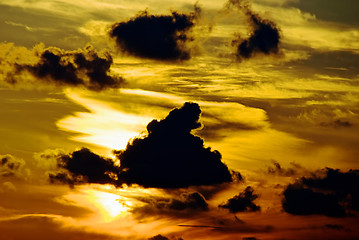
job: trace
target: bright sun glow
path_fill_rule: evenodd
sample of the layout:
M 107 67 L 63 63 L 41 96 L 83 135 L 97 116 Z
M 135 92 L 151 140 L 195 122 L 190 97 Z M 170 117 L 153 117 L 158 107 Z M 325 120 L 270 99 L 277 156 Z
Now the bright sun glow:
M 93 211 L 97 219 L 98 219 L 99 214 L 105 222 L 109 222 L 121 216 L 125 216 L 133 205 L 132 201 L 128 197 L 124 197 L 114 193 L 111 193 L 109 188 L 104 188 L 104 190 L 98 190 L 91 188 L 86 187 L 78 190 L 77 192 L 72 192 L 68 194 L 61 199 L 56 199 L 65 205 L 70 203 L 90 209 Z
M 99 209 L 102 213 L 104 217 L 106 220 L 110 220 L 118 216 L 127 212 L 132 204 L 130 201 L 126 201 L 121 197 L 115 194 L 105 192 L 95 191 L 91 191 L 92 199 L 94 203 Z

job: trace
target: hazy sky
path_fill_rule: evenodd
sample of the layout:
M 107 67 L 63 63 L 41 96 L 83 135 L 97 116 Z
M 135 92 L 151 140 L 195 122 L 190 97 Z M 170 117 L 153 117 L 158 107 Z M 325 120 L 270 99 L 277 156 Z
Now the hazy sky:
M 57 0 L 0 0 L 0 239 L 8 240 L 33 239 L 189 240 L 264 239 L 359 239 L 359 233 L 359 33 L 358 0 L 230 0 L 226 1 L 88 0 L 81 1 Z

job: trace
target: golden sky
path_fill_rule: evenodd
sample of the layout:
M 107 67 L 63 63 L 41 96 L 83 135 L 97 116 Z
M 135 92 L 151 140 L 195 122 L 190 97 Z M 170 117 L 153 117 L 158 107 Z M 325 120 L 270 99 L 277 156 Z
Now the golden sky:
M 79 1 L 59 0 L 0 0 L 0 240 L 36 239 L 187 240 L 266 239 L 270 240 L 329 239 L 359 239 L 359 84 L 359 2 L 355 0 L 199 0 L 160 1 L 90 0 Z

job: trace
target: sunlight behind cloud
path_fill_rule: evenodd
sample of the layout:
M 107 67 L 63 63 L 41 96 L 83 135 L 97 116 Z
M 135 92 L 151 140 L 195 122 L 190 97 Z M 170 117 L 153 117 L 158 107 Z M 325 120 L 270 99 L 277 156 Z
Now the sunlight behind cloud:
M 73 93 L 69 93 L 68 97 L 74 101 L 86 107 L 91 112 L 79 112 L 75 113 L 75 116 L 69 116 L 56 122 L 58 127 L 63 130 L 81 133 L 83 134 L 73 137 L 73 140 L 90 143 L 106 147 L 112 149 L 122 149 L 126 147 L 128 140 L 138 135 L 144 129 L 146 125 L 153 118 L 122 112 L 107 105 L 103 101 L 81 97 L 80 95 Z
M 120 196 L 117 195 L 112 193 L 102 192 L 94 190 L 88 191 L 88 192 L 91 197 L 94 203 L 100 210 L 104 217 L 106 221 L 110 221 L 120 215 L 126 213 L 129 209 L 130 206 L 132 206 L 132 202 L 128 201 L 122 201 Z

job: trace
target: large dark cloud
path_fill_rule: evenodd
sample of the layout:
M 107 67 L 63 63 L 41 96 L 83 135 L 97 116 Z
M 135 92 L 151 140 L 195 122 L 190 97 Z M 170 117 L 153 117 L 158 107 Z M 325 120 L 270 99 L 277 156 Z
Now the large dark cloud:
M 192 135 L 191 131 L 200 127 L 201 123 L 199 121 L 201 110 L 198 104 L 186 102 L 182 107 L 172 110 L 166 118 L 160 121 L 156 120 L 151 121 L 147 126 L 148 135 L 142 138 L 136 138 L 128 144 L 126 149 L 115 152 L 121 163 L 120 167 L 121 171 L 119 178 L 123 183 L 130 184 L 138 184 L 145 187 L 174 188 L 180 188 L 192 186 L 219 184 L 232 181 L 232 177 L 228 168 L 221 160 L 221 154 L 217 151 L 205 146 L 203 141 L 200 137 Z
M 171 15 L 151 15 L 146 11 L 139 13 L 136 17 L 124 22 L 114 23 L 110 32 L 110 36 L 115 39 L 119 47 L 122 51 L 135 56 L 146 58 L 161 60 L 185 60 L 190 58 L 190 50 L 186 44 L 189 42 L 193 41 L 193 38 L 189 33 L 195 24 L 196 19 L 199 17 L 200 9 L 197 5 L 194 11 L 188 14 L 182 14 L 174 11 Z
M 295 183 L 288 185 L 284 192 L 283 207 L 286 212 L 297 215 L 302 215 L 319 214 L 334 217 L 342 217 L 350 215 L 354 209 L 354 211 L 359 211 L 359 170 L 351 170 L 347 172 L 342 172 L 337 169 L 326 168 L 326 169 L 319 173 L 315 174 L 311 177 L 303 177 Z
M 199 121 L 201 110 L 198 104 L 186 102 L 181 108 L 173 109 L 165 119 L 159 121 L 155 120 L 151 121 L 147 126 L 147 136 L 135 138 L 129 142 L 125 150 L 113 150 L 120 163 L 118 167 L 112 159 L 100 156 L 85 148 L 69 154 L 60 154 L 57 156 L 58 166 L 61 170 L 49 174 L 51 182 L 61 182 L 71 185 L 85 183 L 108 183 L 117 186 L 137 184 L 144 187 L 165 188 L 186 188 L 190 186 L 206 186 L 232 182 L 232 180 L 241 180 L 242 178 L 239 172 L 230 171 L 226 165 L 221 161 L 221 154 L 217 151 L 204 146 L 204 141 L 199 137 L 192 134 L 191 131 L 202 126 Z
M 231 213 L 244 212 L 248 212 L 248 211 L 252 212 L 260 210 L 260 206 L 256 205 L 253 201 L 258 198 L 258 194 L 254 194 L 254 191 L 252 187 L 248 186 L 244 191 L 230 199 L 225 203 L 219 205 L 220 208 L 224 208 L 228 209 Z
M 90 45 L 83 50 L 71 51 L 67 51 L 53 47 L 45 49 L 40 53 L 38 62 L 34 64 L 19 64 L 15 63 L 17 74 L 26 71 L 30 73 L 34 76 L 44 81 L 52 82 L 60 85 L 73 86 L 83 86 L 89 89 L 98 91 L 107 88 L 118 88 L 125 81 L 121 77 L 114 75 L 110 72 L 110 68 L 113 62 L 112 56 L 108 53 L 100 54 L 94 50 Z M 12 81 L 12 83 L 16 83 L 16 81 Z
M 246 1 L 240 0 L 229 0 L 227 3 L 227 8 L 236 8 L 245 13 L 246 17 L 251 29 L 251 32 L 248 38 L 243 38 L 239 36 L 239 38 L 232 41 L 232 45 L 236 47 L 237 49 L 236 55 L 239 60 L 246 59 L 250 58 L 256 54 L 259 53 L 267 55 L 279 52 L 280 36 L 280 31 L 278 27 L 275 23 L 269 20 L 264 19 L 257 14 L 253 12 L 249 6 Z
M 71 186 L 78 184 L 85 183 L 116 184 L 117 176 L 119 171 L 119 167 L 117 167 L 112 159 L 103 157 L 96 154 L 92 152 L 86 148 L 81 149 L 70 154 L 59 154 L 57 157 L 58 167 L 64 170 L 61 171 L 49 173 L 49 178 L 52 183 L 59 182 L 65 183 Z

